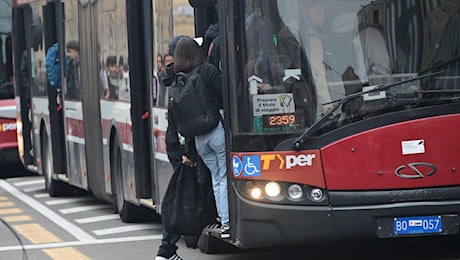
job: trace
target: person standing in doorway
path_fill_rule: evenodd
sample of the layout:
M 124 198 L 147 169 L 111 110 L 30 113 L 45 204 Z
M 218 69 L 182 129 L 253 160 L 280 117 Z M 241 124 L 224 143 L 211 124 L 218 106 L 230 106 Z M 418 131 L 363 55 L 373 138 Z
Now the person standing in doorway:
M 177 130 L 177 127 L 171 120 L 168 112 L 168 125 L 165 139 L 167 154 L 169 160 L 174 171 L 176 171 L 181 163 L 188 166 L 193 166 L 196 164 L 196 160 L 191 159 L 193 156 L 189 150 L 189 146 L 194 145 L 189 143 L 190 140 L 186 140 L 180 136 Z M 171 233 L 163 229 L 162 240 L 155 260 L 165 260 L 169 259 L 174 260 L 180 260 L 183 259 L 179 257 L 176 252 L 178 248 L 176 245 L 182 235 L 180 234 Z M 173 68 L 173 56 L 174 50 L 179 40 L 185 36 L 180 35 L 173 38 L 168 45 L 168 55 L 172 58 L 163 65 L 165 65 L 164 72 L 160 79 L 165 86 L 170 86 L 173 82 L 175 78 L 175 74 Z
M 80 76 L 79 50 L 79 42 L 75 40 L 72 40 L 66 43 L 66 55 L 69 61 L 69 65 L 66 79 L 65 84 L 66 82 L 66 89 L 65 93 L 68 98 L 72 99 L 79 100 L 81 95 Z
M 230 238 L 230 227 L 228 201 L 226 157 L 225 144 L 225 135 L 222 122 L 219 122 L 216 128 L 203 135 L 195 136 L 195 143 L 198 154 L 204 162 L 211 172 L 212 183 L 218 215 L 221 221 L 221 228 L 219 231 L 221 238 Z M 194 69 L 198 68 L 197 71 L 200 75 L 205 85 L 208 96 L 216 109 L 218 109 L 223 118 L 223 96 L 222 79 L 219 71 L 216 66 L 206 62 L 202 51 L 197 43 L 192 38 L 184 38 L 179 40 L 174 52 L 174 71 L 176 74 L 180 72 L 189 73 Z

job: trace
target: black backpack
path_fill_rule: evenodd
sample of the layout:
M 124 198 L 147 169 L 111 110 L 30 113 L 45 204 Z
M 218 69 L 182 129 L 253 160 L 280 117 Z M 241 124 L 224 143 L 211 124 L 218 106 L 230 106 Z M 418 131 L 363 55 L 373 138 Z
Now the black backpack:
M 209 132 L 216 128 L 221 118 L 218 110 L 211 102 L 207 93 L 206 88 L 200 74 L 198 72 L 199 66 L 187 74 L 181 72 L 177 74 L 174 82 L 169 88 L 168 92 L 169 102 L 169 110 L 172 114 L 176 123 L 178 131 L 183 137 L 192 137 L 201 135 Z

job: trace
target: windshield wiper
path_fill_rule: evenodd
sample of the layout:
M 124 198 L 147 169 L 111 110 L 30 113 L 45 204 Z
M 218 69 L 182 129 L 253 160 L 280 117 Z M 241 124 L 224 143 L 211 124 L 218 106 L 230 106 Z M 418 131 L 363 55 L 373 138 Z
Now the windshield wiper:
M 428 90 L 416 91 L 416 93 L 425 94 L 445 94 L 456 93 L 460 93 L 460 89 L 444 89 L 442 90 Z
M 441 74 L 443 71 L 427 74 L 396 82 L 376 85 L 372 89 L 351 94 L 340 99 L 328 103 L 336 103 L 335 106 L 326 113 L 317 121 L 303 132 L 299 137 L 294 140 L 293 149 L 299 150 L 303 144 L 306 140 L 309 137 L 319 129 L 329 118 L 337 109 L 347 101 L 356 97 L 358 97 L 371 92 L 380 91 L 386 90 L 393 87 L 402 85 L 409 82 Z

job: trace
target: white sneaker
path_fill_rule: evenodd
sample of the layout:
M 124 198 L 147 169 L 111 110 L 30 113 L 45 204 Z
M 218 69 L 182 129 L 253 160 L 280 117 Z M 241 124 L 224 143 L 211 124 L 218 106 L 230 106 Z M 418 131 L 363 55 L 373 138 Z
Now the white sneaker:
M 226 239 L 230 238 L 230 227 L 223 227 L 221 230 L 221 237 L 222 239 Z
M 172 255 L 172 256 L 168 258 L 161 256 L 157 256 L 156 255 L 155 260 L 184 260 L 181 257 L 176 254 Z

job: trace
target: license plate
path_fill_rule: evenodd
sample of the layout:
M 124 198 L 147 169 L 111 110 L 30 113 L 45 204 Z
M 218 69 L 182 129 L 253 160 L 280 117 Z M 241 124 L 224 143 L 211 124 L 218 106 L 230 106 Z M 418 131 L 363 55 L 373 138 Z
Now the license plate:
M 441 216 L 418 216 L 414 217 L 408 217 L 394 218 L 394 235 L 398 235 L 425 234 L 438 233 L 442 232 L 442 220 Z

